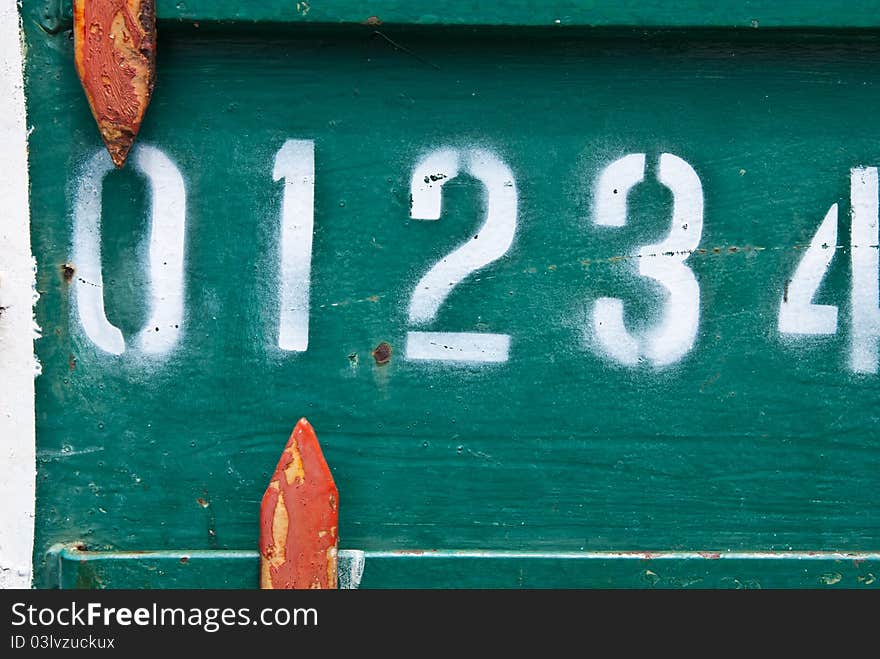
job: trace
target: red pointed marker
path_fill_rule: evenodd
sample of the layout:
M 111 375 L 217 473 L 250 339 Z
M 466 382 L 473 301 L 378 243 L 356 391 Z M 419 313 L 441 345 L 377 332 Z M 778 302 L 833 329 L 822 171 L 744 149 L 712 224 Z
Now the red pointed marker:
M 138 133 L 154 88 L 156 67 L 156 35 L 155 0 L 73 0 L 74 26 L 74 57 L 77 72 L 103 139 L 116 167 L 122 167 Z
M 262 499 L 260 515 L 261 589 L 290 589 L 337 588 L 338 514 L 338 492 L 312 426 L 303 418 L 296 425 Z

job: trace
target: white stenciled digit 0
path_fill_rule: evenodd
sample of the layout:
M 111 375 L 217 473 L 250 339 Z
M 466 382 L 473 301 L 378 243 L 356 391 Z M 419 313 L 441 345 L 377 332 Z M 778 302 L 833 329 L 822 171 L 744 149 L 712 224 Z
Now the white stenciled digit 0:
M 142 144 L 134 148 L 132 160 L 137 171 L 148 180 L 151 205 L 151 216 L 148 258 L 150 317 L 136 338 L 136 348 L 145 354 L 158 355 L 166 353 L 177 343 L 183 325 L 184 309 L 184 260 L 186 217 L 186 191 L 183 178 L 176 164 L 161 150 L 152 146 Z M 104 178 L 114 167 L 106 150 L 102 148 L 87 161 L 78 178 L 73 213 L 73 247 L 72 260 L 76 267 L 75 294 L 75 311 L 85 335 L 102 351 L 116 355 L 122 354 L 127 349 L 121 330 L 109 322 L 105 314 L 101 251 L 102 190 Z

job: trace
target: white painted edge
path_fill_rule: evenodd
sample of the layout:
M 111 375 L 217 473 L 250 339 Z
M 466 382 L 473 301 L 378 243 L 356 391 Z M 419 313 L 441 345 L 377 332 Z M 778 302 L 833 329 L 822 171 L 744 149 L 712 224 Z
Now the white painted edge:
M 6 307 L 0 316 L 0 588 L 27 588 L 31 587 L 35 505 L 35 432 L 34 377 L 40 371 L 34 355 L 34 339 L 39 336 L 32 311 L 37 297 L 35 290 L 35 262 L 30 250 L 27 132 L 23 77 L 23 50 L 21 24 L 16 0 L 0 0 L 0 201 L 0 306 Z

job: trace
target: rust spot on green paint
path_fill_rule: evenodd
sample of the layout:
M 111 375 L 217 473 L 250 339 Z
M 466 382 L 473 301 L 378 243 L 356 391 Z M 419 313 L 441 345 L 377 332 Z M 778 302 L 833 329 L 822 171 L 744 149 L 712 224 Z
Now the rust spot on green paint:
M 381 342 L 371 353 L 377 365 L 385 365 L 390 362 L 392 354 L 392 347 L 386 342 Z
M 70 283 L 75 275 L 75 265 L 68 263 L 64 263 L 61 267 L 61 273 L 63 278 L 65 282 Z

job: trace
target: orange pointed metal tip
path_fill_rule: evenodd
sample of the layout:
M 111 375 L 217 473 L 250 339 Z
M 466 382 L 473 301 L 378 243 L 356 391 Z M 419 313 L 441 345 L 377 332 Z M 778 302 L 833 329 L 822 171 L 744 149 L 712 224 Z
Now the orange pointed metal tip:
M 138 133 L 154 88 L 156 73 L 156 31 L 155 0 L 73 0 L 74 22 L 74 53 L 76 69 L 100 132 L 115 165 L 122 168 Z
M 312 426 L 303 418 L 298 422 L 289 439 L 262 499 L 260 518 L 261 589 L 292 589 L 337 588 L 338 512 L 338 492 Z

